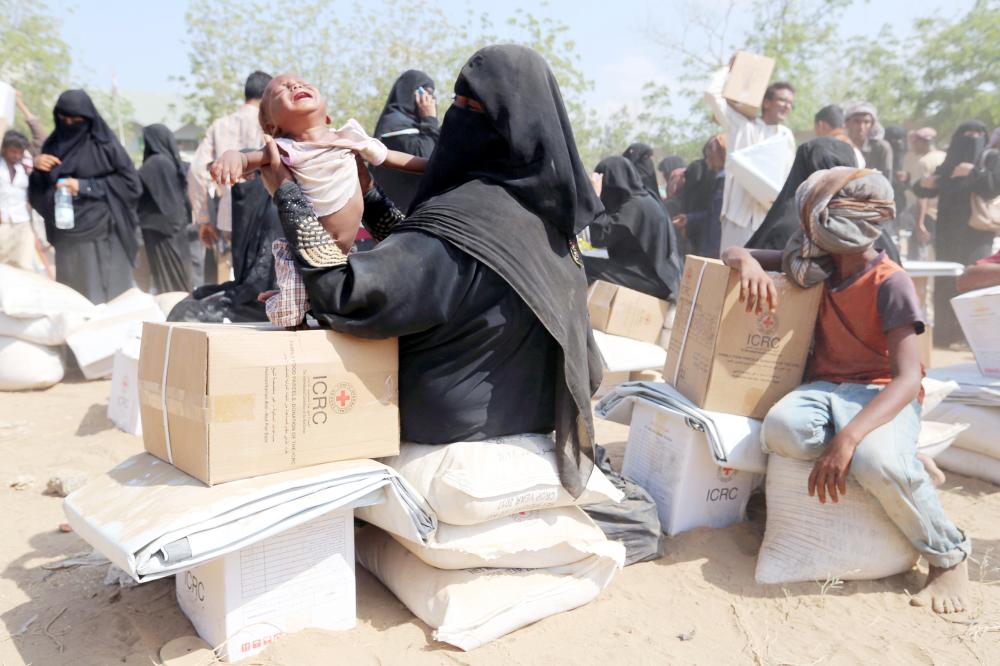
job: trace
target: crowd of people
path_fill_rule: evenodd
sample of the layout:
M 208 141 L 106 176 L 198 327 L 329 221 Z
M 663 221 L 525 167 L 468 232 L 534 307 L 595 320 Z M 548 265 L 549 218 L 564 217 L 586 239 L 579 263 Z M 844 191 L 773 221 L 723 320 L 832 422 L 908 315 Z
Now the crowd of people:
M 299 78 L 254 72 L 245 82 L 245 105 L 211 124 L 190 166 L 182 162 L 171 132 L 161 124 L 144 128 L 144 159 L 138 170 L 85 91 L 62 93 L 53 110 L 55 129 L 44 141 L 10 132 L 3 139 L 4 176 L 0 181 L 4 235 L 38 212 L 55 253 L 55 278 L 100 304 L 130 288 L 140 245 L 146 253 L 155 290 L 190 292 L 168 315 L 171 321 L 267 321 L 275 298 L 286 299 L 325 327 L 369 338 L 399 337 L 400 428 L 407 441 L 442 444 L 515 434 L 555 432 L 561 481 L 574 496 L 581 492 L 597 457 L 590 400 L 601 379 L 601 363 L 586 310 L 588 282 L 602 279 L 666 300 L 675 300 L 686 252 L 723 259 L 743 274 L 746 298 L 759 309 L 776 307 L 773 286 L 761 268 L 782 269 L 800 284 L 827 283 L 811 383 L 790 396 L 765 424 L 765 447 L 791 457 L 818 458 L 809 489 L 836 498 L 850 465 L 933 567 L 925 602 L 938 610 L 960 610 L 968 540 L 945 516 L 914 452 L 920 369 L 914 341 L 925 320 L 900 263 L 899 240 L 911 236 L 903 254 L 970 264 L 991 256 L 995 230 L 973 225 L 975 201 L 1000 197 L 1000 135 L 975 120 L 960 125 L 945 151 L 937 150 L 933 128 L 882 127 L 873 104 L 828 105 L 815 114 L 815 137 L 800 144 L 785 123 L 795 103 L 794 85 L 779 81 L 768 86 L 759 114 L 747 115 L 722 97 L 728 67 L 713 74 L 704 98 L 720 128 L 693 163 L 671 155 L 654 163 L 654 147 L 638 142 L 588 168 L 581 162 L 559 86 L 545 61 L 529 48 L 491 45 L 475 53 L 456 78 L 454 101 L 438 124 L 435 81 L 419 70 L 406 71 L 394 83 L 370 138 L 385 150 L 417 158 L 420 170 L 392 170 L 393 160 L 370 169 L 358 159 L 341 205 L 364 202 L 353 249 L 341 247 L 329 230 L 338 212 L 318 205 L 329 183 L 306 181 L 306 159 L 324 161 L 328 150 L 347 150 L 321 128 L 279 126 L 300 104 L 317 103 L 315 90 Z M 733 155 L 768 141 L 788 159 L 783 186 L 772 201 L 763 201 L 731 170 Z M 944 284 L 935 291 L 937 334 L 945 344 L 960 340 L 947 300 L 956 287 Z M 72 194 L 74 224 L 60 224 L 54 201 L 60 188 Z M 996 258 L 958 283 L 963 288 L 996 280 Z M 218 164 L 252 164 L 256 173 L 219 172 Z M 816 442 L 799 436 L 806 426 L 823 435 Z M 230 279 L 215 278 L 228 261 Z

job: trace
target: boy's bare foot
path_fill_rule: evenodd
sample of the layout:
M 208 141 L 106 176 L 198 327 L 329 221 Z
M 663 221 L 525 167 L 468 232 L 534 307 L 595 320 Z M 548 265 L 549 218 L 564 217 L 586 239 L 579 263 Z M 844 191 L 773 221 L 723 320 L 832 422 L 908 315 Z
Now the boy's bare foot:
M 944 614 L 948 613 L 963 612 L 966 607 L 966 597 L 968 585 L 968 576 L 967 559 L 948 569 L 930 566 L 927 581 L 922 591 L 910 599 L 913 606 L 931 607 L 934 612 Z
M 917 459 L 921 462 L 935 487 L 942 486 L 946 479 L 945 475 L 942 471 L 936 464 L 932 458 L 924 454 L 917 454 Z

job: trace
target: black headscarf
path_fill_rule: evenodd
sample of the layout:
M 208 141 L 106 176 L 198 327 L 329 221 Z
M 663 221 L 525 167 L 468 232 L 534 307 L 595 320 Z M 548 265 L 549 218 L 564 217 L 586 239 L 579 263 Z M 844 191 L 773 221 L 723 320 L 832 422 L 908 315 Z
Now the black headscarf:
M 415 98 L 415 93 L 418 88 L 422 87 L 426 89 L 435 87 L 434 81 L 424 72 L 417 70 L 407 70 L 396 81 L 390 91 L 374 131 L 376 139 L 386 133 L 414 127 L 419 123 L 420 119 Z
M 893 171 L 902 171 L 904 158 L 907 151 L 907 138 L 908 134 L 903 126 L 896 124 L 890 124 L 885 127 L 884 139 L 889 143 L 893 151 Z
M 152 124 L 143 129 L 144 150 L 143 163 L 138 172 L 148 199 L 144 197 L 140 207 L 140 224 L 145 228 L 150 228 L 164 235 L 173 235 L 190 221 L 189 201 L 186 192 L 187 165 L 181 160 L 175 137 L 167 127 L 161 124 Z M 147 206 L 154 203 L 155 207 Z
M 831 137 L 818 137 L 799 145 L 793 163 L 783 187 L 761 225 L 746 244 L 747 248 L 783 250 L 789 238 L 801 228 L 798 209 L 795 203 L 795 194 L 799 186 L 814 172 L 840 166 L 857 166 L 855 151 L 847 142 Z
M 815 138 L 799 146 L 789 174 L 783 187 L 761 225 L 744 247 L 756 249 L 784 250 L 791 236 L 801 228 L 799 212 L 795 202 L 795 194 L 801 184 L 817 171 L 840 166 L 854 167 L 858 163 L 852 145 L 835 137 L 824 136 Z M 875 248 L 886 252 L 887 256 L 897 264 L 901 264 L 901 257 L 886 228 L 883 228 L 882 234 L 875 242 Z
M 632 143 L 622 154 L 635 167 L 640 177 L 645 188 L 659 200 L 658 184 L 655 167 L 652 158 L 653 152 L 653 148 L 647 144 L 640 142 Z
M 672 172 L 677 169 L 685 166 L 686 162 L 681 156 L 669 156 L 664 158 L 658 163 L 657 168 L 664 176 L 664 178 L 669 178 Z
M 955 167 L 959 164 L 965 162 L 975 164 L 986 146 L 988 130 L 985 124 L 977 120 L 970 120 L 962 123 L 955 131 L 949 144 L 944 162 L 937 168 L 936 175 L 949 179 Z M 966 131 L 976 131 L 984 133 L 982 137 L 973 137 L 965 136 Z
M 439 140 L 406 223 L 398 226 L 396 232 L 421 231 L 442 238 L 483 263 L 503 278 L 527 304 L 560 347 L 560 362 L 551 371 L 556 373 L 555 423 L 558 468 L 563 486 L 575 497 L 582 492 L 592 472 L 594 436 L 590 398 L 601 381 L 601 358 L 593 339 L 586 306 L 587 285 L 574 236 L 605 213 L 579 157 L 570 122 L 555 78 L 542 56 L 524 46 L 496 45 L 479 50 L 465 63 L 455 84 L 455 93 L 479 101 L 486 111 L 479 113 L 453 105 L 445 115 Z
M 599 222 L 591 228 L 603 227 L 610 260 L 625 270 L 604 274 L 603 279 L 664 299 L 670 298 L 676 294 L 680 271 L 674 227 L 659 202 L 643 186 L 640 176 L 632 164 L 624 157 L 614 156 L 603 159 L 594 169 L 603 176 L 601 200 L 612 220 Z
M 71 90 L 60 94 L 53 112 L 55 129 L 42 145 L 42 153 L 57 156 L 62 162 L 47 173 L 35 169 L 30 175 L 29 202 L 45 219 L 48 238 L 57 244 L 62 240 L 92 241 L 104 237 L 112 231 L 118 236 L 130 260 L 134 262 L 138 245 L 136 233 L 138 222 L 135 207 L 142 190 L 140 181 L 131 159 L 110 128 L 97 111 L 90 97 L 82 90 Z M 79 198 L 74 203 L 75 227 L 69 231 L 56 229 L 54 223 L 54 189 L 58 179 L 70 177 L 81 179 L 102 179 L 107 191 L 107 201 Z M 84 122 L 71 125 L 61 120 L 59 115 L 82 117 Z

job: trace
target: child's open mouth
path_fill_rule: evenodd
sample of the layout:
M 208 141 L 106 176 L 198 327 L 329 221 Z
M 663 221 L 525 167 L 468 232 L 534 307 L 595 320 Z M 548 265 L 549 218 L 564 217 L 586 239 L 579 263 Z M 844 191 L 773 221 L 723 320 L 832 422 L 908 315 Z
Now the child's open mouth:
M 306 91 L 298 91 L 293 97 L 293 101 L 297 101 L 308 98 L 311 99 L 312 95 Z

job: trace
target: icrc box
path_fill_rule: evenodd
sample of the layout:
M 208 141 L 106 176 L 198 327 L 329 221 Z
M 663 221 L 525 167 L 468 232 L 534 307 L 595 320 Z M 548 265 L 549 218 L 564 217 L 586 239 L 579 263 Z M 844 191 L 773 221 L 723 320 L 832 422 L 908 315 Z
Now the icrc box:
M 663 531 L 671 536 L 699 527 L 723 528 L 743 519 L 749 497 L 758 476 L 752 473 L 718 466 L 712 456 L 706 433 L 680 413 L 640 400 L 635 403 L 621 472 L 650 493 L 656 504 Z M 747 429 L 746 436 L 759 437 L 759 425 Z
M 398 455 L 400 437 L 397 392 L 398 354 L 396 339 L 368 340 L 326 330 L 286 331 L 269 326 L 208 324 L 145 324 L 139 364 L 139 394 L 145 449 L 208 485 L 327 462 Z
M 977 361 L 981 374 L 990 377 L 1000 377 L 1000 309 L 1000 287 L 991 287 L 965 293 L 951 299 L 951 303 L 967 341 Z
M 822 285 L 801 289 L 779 274 L 771 274 L 778 293 L 779 305 L 775 313 L 766 310 L 760 315 L 747 313 L 740 297 L 739 273 L 717 260 L 688 255 L 678 296 L 677 310 L 663 373 L 665 381 L 702 409 L 762 419 L 773 404 L 802 382 L 822 294 Z
M 343 631 L 356 625 L 356 600 L 353 510 L 347 509 L 327 514 L 252 545 L 179 574 L 175 578 L 178 604 L 202 638 L 213 647 L 221 646 L 220 655 L 224 661 L 236 661 L 259 653 L 284 635 L 310 628 Z

